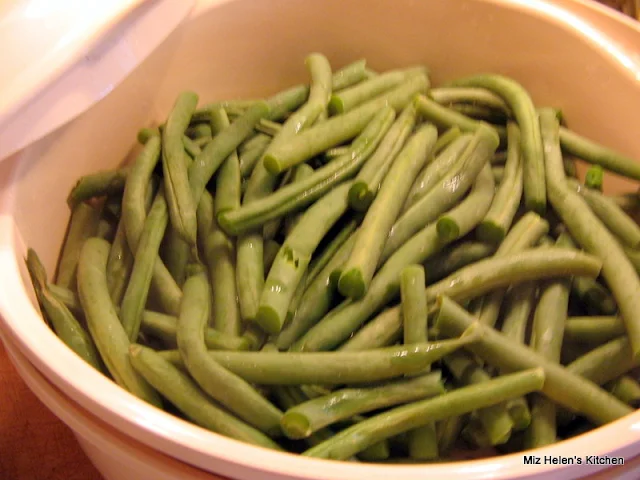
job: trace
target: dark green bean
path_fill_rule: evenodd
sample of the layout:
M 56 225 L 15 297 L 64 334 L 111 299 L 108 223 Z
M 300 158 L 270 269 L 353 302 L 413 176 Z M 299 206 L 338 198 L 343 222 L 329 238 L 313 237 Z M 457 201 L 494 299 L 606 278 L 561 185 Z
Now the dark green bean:
M 84 176 L 79 179 L 71 190 L 67 199 L 68 205 L 73 209 L 78 203 L 83 202 L 95 197 L 118 195 L 122 194 L 129 170 L 128 166 L 111 170 L 102 171 Z

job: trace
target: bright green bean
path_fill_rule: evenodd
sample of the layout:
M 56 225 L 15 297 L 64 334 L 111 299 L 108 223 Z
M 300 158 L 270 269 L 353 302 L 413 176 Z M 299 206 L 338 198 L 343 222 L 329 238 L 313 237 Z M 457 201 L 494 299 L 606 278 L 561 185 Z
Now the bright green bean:
M 342 295 L 356 300 L 362 298 L 365 294 L 373 277 L 389 233 L 399 213 L 408 192 L 417 174 L 424 164 L 432 149 L 437 137 L 437 130 L 431 125 L 425 125 L 418 130 L 407 142 L 394 161 L 380 188 L 379 192 L 364 218 L 363 223 L 356 235 L 356 241 L 351 254 L 343 268 L 343 272 L 339 279 L 338 288 Z
M 367 447 L 385 439 L 430 422 L 457 416 L 541 389 L 546 380 L 543 370 L 537 368 L 496 378 L 488 382 L 458 389 L 440 396 L 399 407 L 370 418 L 344 430 L 325 442 L 304 452 L 303 455 L 307 456 L 334 459 L 345 459 Z
M 272 449 L 280 450 L 279 446 L 274 442 L 257 430 L 218 407 L 200 388 L 190 377 L 169 363 L 151 349 L 140 345 L 132 345 L 130 349 L 130 361 L 135 369 L 166 398 L 189 418 L 199 425 L 210 430 L 247 443 Z
M 549 361 L 528 347 L 514 342 L 492 328 L 480 324 L 460 306 L 447 297 L 438 297 L 435 327 L 444 335 L 457 335 L 475 323 L 483 333 L 477 343 L 466 346 L 469 350 L 490 364 L 508 372 L 539 367 L 544 368 L 545 378 L 542 393 L 556 403 L 584 415 L 596 424 L 603 424 L 620 418 L 632 412 L 630 408 L 594 384 L 554 362 Z
M 177 342 L 180 355 L 190 374 L 203 390 L 243 420 L 270 435 L 278 434 L 281 412 L 247 383 L 219 364 L 207 353 L 204 338 L 204 333 L 210 314 L 209 284 L 205 274 L 198 274 L 188 278 L 185 284 L 177 329 Z
M 527 208 L 541 214 L 545 213 L 547 200 L 545 172 L 544 152 L 538 115 L 531 98 L 525 89 L 513 79 L 500 75 L 489 74 L 485 75 L 476 75 L 456 80 L 450 84 L 456 87 L 480 87 L 491 91 L 503 99 L 513 113 L 521 132 L 525 204 Z
M 109 243 L 99 238 L 89 238 L 82 247 L 78 264 L 78 295 L 85 314 L 88 329 L 102 359 L 115 382 L 135 395 L 153 405 L 160 407 L 161 403 L 157 394 L 145 380 L 131 366 L 129 358 L 129 338 L 118 317 L 108 292 L 106 280 L 106 264 L 109 251 Z

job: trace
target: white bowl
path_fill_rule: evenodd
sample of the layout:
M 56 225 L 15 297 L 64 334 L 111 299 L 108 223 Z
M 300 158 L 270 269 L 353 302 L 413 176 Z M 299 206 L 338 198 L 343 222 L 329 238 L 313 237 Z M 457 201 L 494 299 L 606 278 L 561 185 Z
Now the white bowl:
M 72 122 L 0 164 L 0 292 L 1 334 L 24 355 L 43 376 L 80 406 L 124 434 L 160 452 L 200 468 L 236 478 L 284 479 L 425 478 L 579 478 L 593 473 L 601 467 L 540 465 L 524 466 L 522 454 L 476 461 L 428 466 L 376 466 L 316 460 L 259 449 L 216 435 L 147 405 L 94 372 L 59 341 L 44 324 L 34 306 L 22 259 L 28 245 L 38 251 L 51 271 L 61 244 L 69 212 L 64 199 L 77 176 L 116 165 L 127 156 L 139 127 L 163 118 L 180 90 L 188 88 L 200 93 L 203 101 L 244 96 L 265 95 L 306 78 L 302 60 L 309 51 L 324 51 L 335 66 L 365 56 L 376 70 L 420 62 L 430 65 L 435 82 L 478 71 L 500 72 L 518 78 L 532 93 L 537 103 L 560 106 L 573 129 L 640 159 L 640 138 L 629 130 L 640 122 L 640 67 L 638 53 L 640 31 L 629 21 L 581 1 L 480 0 L 348 0 L 300 1 L 213 0 L 200 2 L 188 22 L 122 84 L 91 109 Z M 640 451 L 640 413 L 635 413 L 586 435 L 536 451 L 536 455 L 574 456 L 615 454 L 629 459 Z

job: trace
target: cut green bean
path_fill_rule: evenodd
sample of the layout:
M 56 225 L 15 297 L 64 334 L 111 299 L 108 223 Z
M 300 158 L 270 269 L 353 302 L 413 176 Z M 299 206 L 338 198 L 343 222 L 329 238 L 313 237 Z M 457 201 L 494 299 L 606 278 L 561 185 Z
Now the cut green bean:
M 545 375 L 542 369 L 536 368 L 513 374 L 498 377 L 488 382 L 458 389 L 437 397 L 399 407 L 370 418 L 344 430 L 325 442 L 304 452 L 303 455 L 307 456 L 334 459 L 344 459 L 382 440 L 399 434 L 432 421 L 436 421 L 460 415 L 541 389 L 545 382 Z
M 544 133 L 549 195 L 552 205 L 574 239 L 588 252 L 603 260 L 602 274 L 616 301 L 633 347 L 634 356 L 640 356 L 640 296 L 636 294 L 640 289 L 640 280 L 634 268 L 615 238 L 599 220 L 578 193 L 574 192 L 567 186 L 562 165 L 557 119 L 552 115 L 546 113 L 539 118 Z
M 440 333 L 447 335 L 458 335 L 471 325 L 476 324 L 482 332 L 480 340 L 465 347 L 490 364 L 506 372 L 542 367 L 545 373 L 545 379 L 542 393 L 556 403 L 584 415 L 597 425 L 616 420 L 632 412 L 630 408 L 591 382 L 557 364 L 546 359 L 528 347 L 514 342 L 492 328 L 480 324 L 460 306 L 447 297 L 437 297 L 437 312 L 435 326 Z
M 510 121 L 507 126 L 508 144 L 507 149 L 507 160 L 505 166 L 505 175 L 500 183 L 488 214 L 478 227 L 477 234 L 479 240 L 494 243 L 499 243 L 503 240 L 513 221 L 521 200 L 523 189 L 523 172 L 520 157 L 520 135 L 517 125 Z
M 379 192 L 368 211 L 356 236 L 356 241 L 351 254 L 343 268 L 343 272 L 339 280 L 338 287 L 342 295 L 356 300 L 362 298 L 366 292 L 373 277 L 389 233 L 401 209 L 409 189 L 433 148 L 437 137 L 437 130 L 431 125 L 425 125 L 418 130 L 407 142 L 406 146 L 402 149 L 393 163 L 380 188 Z
M 389 309 L 384 311 L 367 323 L 344 343 L 337 349 L 340 351 L 360 351 L 390 346 L 403 339 L 403 319 L 397 309 Z
M 84 311 L 89 331 L 101 357 L 114 380 L 121 386 L 138 397 L 160 408 L 161 402 L 155 390 L 132 368 L 129 358 L 129 338 L 118 317 L 108 292 L 106 277 L 106 264 L 109 251 L 109 243 L 99 238 L 89 238 L 82 247 L 78 264 L 78 295 Z
M 458 126 L 453 126 L 448 129 L 443 133 L 439 136 L 434 147 L 434 155 L 437 155 L 454 141 L 458 139 L 462 134 L 462 132 Z
M 585 175 L 585 186 L 591 189 L 602 191 L 603 187 L 604 173 L 604 169 L 599 165 L 592 165 L 587 171 Z
M 462 268 L 468 265 L 491 256 L 495 253 L 495 246 L 490 244 L 477 242 L 468 241 L 454 245 L 443 250 L 440 254 L 428 259 L 424 263 L 427 283 L 434 283 Z
M 262 433 L 218 407 L 200 388 L 190 377 L 169 363 L 151 349 L 140 345 L 131 345 L 130 350 L 130 361 L 134 368 L 166 398 L 189 418 L 199 425 L 210 430 L 247 443 L 271 449 L 280 450 L 278 445 Z
M 435 396 L 444 393 L 440 372 L 434 372 L 429 374 L 412 379 L 395 381 L 381 386 L 368 388 L 350 388 L 335 391 L 327 395 L 312 399 L 287 410 L 280 421 L 284 432 L 291 439 L 305 438 L 317 430 L 353 416 L 383 408 L 397 405 Z
M 456 80 L 450 84 L 455 87 L 480 87 L 491 91 L 503 99 L 513 113 L 521 132 L 525 204 L 527 208 L 541 214 L 545 214 L 547 199 L 545 172 L 544 152 L 538 115 L 531 98 L 525 89 L 513 79 L 500 75 L 489 74 L 485 75 L 476 75 Z
M 633 378 L 627 375 L 624 375 L 609 383 L 607 386 L 611 393 L 617 398 L 626 403 L 632 405 L 637 405 L 638 401 L 640 401 L 640 384 Z
M 291 233 L 285 240 L 268 274 L 261 296 L 258 310 L 255 321 L 267 332 L 272 334 L 280 332 L 284 323 L 291 300 L 308 266 L 311 256 L 326 233 L 348 208 L 347 195 L 351 183 L 345 183 L 335 188 L 307 210 Z
M 532 283 L 524 283 L 509 290 L 506 294 L 504 304 L 504 315 L 501 330 L 504 335 L 508 338 L 519 343 L 524 344 L 529 319 L 535 305 L 537 286 Z
M 333 187 L 344 180 L 353 176 L 375 150 L 393 121 L 394 113 L 390 106 L 379 110 L 371 122 L 354 141 L 351 146 L 349 154 L 339 158 L 316 170 L 313 176 L 301 182 L 289 185 L 268 196 L 259 202 L 243 205 L 240 209 L 222 214 L 219 220 L 223 229 L 232 234 L 239 234 L 261 225 L 272 219 L 277 218 L 297 209 L 304 207 L 324 194 Z M 296 140 L 312 130 L 308 130 L 296 136 Z M 328 121 L 321 125 L 327 125 Z
M 216 175 L 215 206 L 215 210 L 216 216 L 225 211 L 239 208 L 241 199 L 241 173 L 239 160 L 237 152 L 234 150 L 224 161 Z M 221 131 L 231 126 L 226 112 L 222 109 L 212 111 L 211 122 L 211 126 L 214 134 L 219 134 Z
M 313 174 L 314 170 L 310 165 L 306 164 L 301 164 L 294 168 L 292 175 L 291 183 L 293 183 L 304 180 Z M 300 220 L 303 215 L 303 212 L 299 212 L 286 217 L 284 223 L 284 230 L 285 236 L 289 235 L 295 226 Z
M 334 73 L 332 77 L 332 89 L 336 91 L 344 89 L 356 84 L 366 79 L 366 60 L 360 59 L 343 67 Z
M 209 284 L 205 274 L 198 274 L 188 278 L 185 284 L 177 329 L 177 341 L 180 355 L 193 378 L 204 391 L 249 424 L 270 435 L 278 434 L 281 412 L 247 383 L 219 364 L 207 352 L 204 339 L 205 328 L 208 322 L 210 313 Z
M 118 195 L 122 194 L 129 170 L 128 166 L 111 170 L 102 171 L 84 176 L 79 179 L 71 190 L 67 199 L 68 205 L 73 209 L 78 203 L 86 201 L 96 197 Z
M 276 148 L 271 149 L 265 156 L 265 164 L 270 172 L 279 173 L 292 166 L 301 163 L 326 150 L 341 144 L 361 134 L 372 119 L 384 106 L 388 106 L 395 110 L 401 110 L 411 101 L 415 94 L 425 90 L 428 86 L 428 81 L 425 75 L 415 75 L 396 88 L 355 108 L 346 114 L 333 117 L 326 121 L 297 135 Z
M 604 344 L 586 353 L 572 362 L 566 367 L 568 371 L 581 376 L 593 382 L 598 385 L 603 385 L 639 366 L 640 364 L 633 354 L 628 337 L 619 337 Z
M 443 87 L 431 89 L 429 92 L 429 96 L 438 103 L 447 106 L 458 103 L 485 106 L 496 110 L 500 110 L 505 113 L 509 113 L 509 107 L 502 98 L 491 91 L 487 89 L 481 88 Z
M 605 169 L 636 180 L 640 180 L 640 163 L 636 160 L 584 137 L 564 127 L 559 127 L 559 140 L 562 150 L 580 159 L 592 164 L 601 166 Z
M 88 204 L 83 202 L 73 207 L 68 228 L 60 256 L 55 283 L 58 285 L 66 288 L 75 289 L 76 283 L 76 277 L 78 261 L 82 247 L 86 240 L 95 235 L 100 218 L 101 211 Z
M 403 110 L 389 130 L 372 156 L 365 164 L 356 177 L 349 193 L 349 204 L 358 211 L 366 211 L 373 201 L 379 190 L 383 180 L 415 126 L 417 112 L 412 102 Z
M 488 162 L 498 146 L 497 142 L 487 128 L 481 128 L 476 132 L 459 159 L 447 172 L 437 184 L 400 216 L 391 229 L 386 242 L 382 256 L 383 261 L 409 238 L 426 225 L 434 220 L 444 212 L 453 206 L 471 187 L 482 169 Z
M 188 244 L 192 245 L 196 244 L 196 210 L 193 197 L 189 188 L 188 171 L 188 164 L 185 160 L 184 144 L 182 140 L 198 101 L 198 96 L 192 92 L 183 92 L 178 97 L 168 117 L 162 136 L 162 145 L 163 151 L 162 162 L 164 177 L 164 184 L 171 223 L 177 232 Z
M 565 325 L 565 341 L 587 345 L 600 345 L 621 336 L 626 332 L 624 323 L 621 318 L 614 316 L 591 316 L 587 317 L 569 317 Z
M 434 342 L 369 350 L 360 352 L 316 352 L 312 353 L 272 352 L 239 352 L 209 351 L 210 358 L 221 366 L 249 382 L 265 385 L 299 385 L 318 384 L 327 385 L 360 384 L 400 377 L 409 374 L 417 374 L 437 360 L 471 342 L 476 341 L 476 336 L 471 329 L 461 338 L 439 342 Z M 166 358 L 178 364 L 182 361 L 180 355 L 173 351 L 161 353 Z M 222 390 L 218 384 L 217 389 Z

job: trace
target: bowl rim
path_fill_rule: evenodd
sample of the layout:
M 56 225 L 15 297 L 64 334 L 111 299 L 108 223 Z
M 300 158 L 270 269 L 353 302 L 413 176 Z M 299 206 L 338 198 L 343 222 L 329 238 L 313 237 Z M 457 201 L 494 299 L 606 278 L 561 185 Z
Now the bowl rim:
M 567 471 L 571 466 L 533 465 L 523 469 L 523 453 L 483 459 L 423 466 L 367 465 L 316 459 L 258 448 L 217 434 L 177 418 L 143 402 L 91 368 L 62 343 L 45 324 L 26 293 L 29 288 L 23 284 L 18 256 L 26 251 L 13 217 L 15 201 L 15 180 L 20 173 L 19 154 L 15 166 L 0 183 L 0 274 L 0 333 L 13 343 L 46 378 L 85 408 L 136 440 L 182 461 L 210 471 L 228 475 L 266 474 L 313 480 L 322 472 L 322 478 L 338 480 L 364 477 L 374 479 L 403 477 L 408 480 L 424 479 L 426 467 L 432 478 L 444 478 L 453 475 L 463 475 L 474 478 L 521 478 L 548 473 L 562 474 L 562 478 L 569 478 L 576 473 Z M 543 448 L 527 451 L 527 455 L 550 456 L 572 456 L 578 451 L 594 455 L 631 455 L 634 443 L 640 441 L 640 412 L 636 412 L 587 434 Z M 475 0 L 520 10 L 539 16 L 566 27 L 566 18 L 558 17 L 558 9 L 570 15 L 570 11 L 546 1 L 518 0 Z M 615 48 L 615 42 L 606 43 L 608 38 L 593 27 L 598 35 L 588 40 L 610 58 L 609 48 Z M 614 58 L 613 65 L 640 80 L 640 65 L 635 64 L 636 72 Z M 198 15 L 214 7 L 235 0 L 213 0 L 191 13 Z M 578 474 L 591 474 L 605 467 L 584 468 Z M 574 24 L 570 29 L 585 38 L 588 33 L 581 32 Z M 222 459 L 230 465 L 221 465 Z M 576 5 L 584 2 L 572 0 Z

